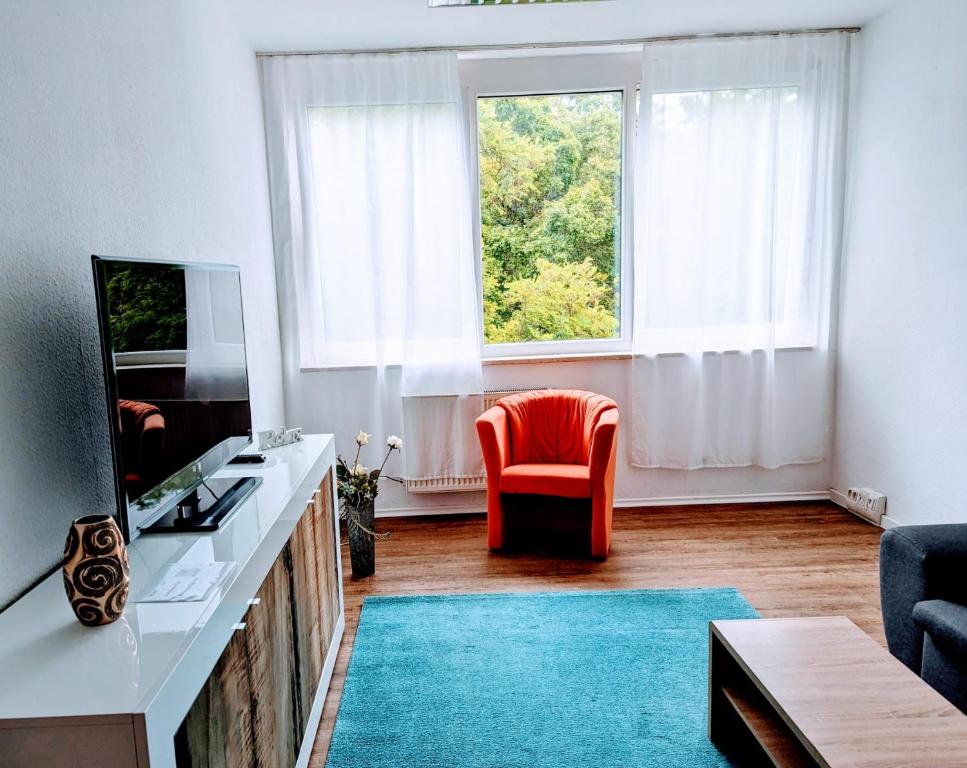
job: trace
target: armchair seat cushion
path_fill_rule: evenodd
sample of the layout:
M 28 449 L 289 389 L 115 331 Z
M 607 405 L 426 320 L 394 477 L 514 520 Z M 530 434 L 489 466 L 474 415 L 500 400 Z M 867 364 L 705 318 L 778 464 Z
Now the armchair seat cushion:
M 927 600 L 916 603 L 913 612 L 913 619 L 918 626 L 930 635 L 935 644 L 956 652 L 963 657 L 967 664 L 967 606 L 944 600 Z
M 591 494 L 589 465 L 576 464 L 535 463 L 524 463 L 506 467 L 500 475 L 500 493 L 531 494 L 576 498 L 590 498 Z

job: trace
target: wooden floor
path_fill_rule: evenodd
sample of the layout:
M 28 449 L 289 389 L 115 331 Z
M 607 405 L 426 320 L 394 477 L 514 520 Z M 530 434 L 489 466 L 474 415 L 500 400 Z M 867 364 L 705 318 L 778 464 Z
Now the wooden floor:
M 486 551 L 486 519 L 482 516 L 385 519 L 379 521 L 380 530 L 392 531 L 392 538 L 377 542 L 377 572 L 372 578 L 355 581 L 349 578 L 349 552 L 344 546 L 346 629 L 309 766 L 323 768 L 364 596 L 373 595 L 588 589 L 735 586 L 764 617 L 845 615 L 883 644 L 878 591 L 878 559 L 879 529 L 826 502 L 788 504 L 626 509 L 615 511 L 611 557 L 601 562 L 532 554 L 496 555 Z

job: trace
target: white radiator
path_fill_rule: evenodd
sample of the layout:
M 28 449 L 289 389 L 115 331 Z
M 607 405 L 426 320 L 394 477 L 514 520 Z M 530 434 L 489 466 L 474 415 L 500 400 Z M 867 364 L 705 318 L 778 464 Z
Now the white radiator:
M 405 490 L 410 493 L 427 493 L 477 491 L 486 489 L 486 479 L 485 474 L 472 477 L 446 477 L 411 479 L 404 479 Z M 532 387 L 528 388 L 494 390 L 484 390 L 484 410 L 487 410 L 495 405 L 499 399 L 512 394 L 537 390 L 545 390 L 549 387 Z
M 549 389 L 546 385 L 540 387 L 536 387 L 496 390 L 485 390 L 484 395 L 484 410 L 487 410 L 495 405 L 502 398 L 510 395 L 533 391 L 541 391 Z

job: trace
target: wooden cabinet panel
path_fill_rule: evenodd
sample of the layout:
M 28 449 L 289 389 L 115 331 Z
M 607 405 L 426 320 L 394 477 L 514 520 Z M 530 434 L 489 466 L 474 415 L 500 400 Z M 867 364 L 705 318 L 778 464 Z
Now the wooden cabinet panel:
M 175 736 L 176 765 L 180 768 L 235 768 L 255 765 L 252 695 L 248 670 L 248 657 L 245 637 L 243 631 L 236 631 Z
M 245 632 L 254 711 L 253 728 L 257 760 L 256 765 L 269 767 L 294 765 L 303 732 L 299 729 L 298 672 L 291 606 L 291 551 L 287 544 L 257 593 L 258 604 L 252 606 L 247 614 Z
M 306 512 L 290 539 L 292 562 L 292 605 L 299 664 L 298 677 L 302 719 L 300 723 L 303 734 L 314 701 L 339 612 L 339 602 L 336 540 L 332 499 L 332 476 L 330 472 L 307 506 Z
M 314 700 L 317 683 L 321 675 L 325 650 L 322 645 L 322 618 L 319 577 L 314 535 L 313 507 L 311 502 L 290 540 L 292 571 L 291 576 L 293 624 L 298 658 L 298 695 L 301 717 L 299 725 L 303 733 Z
M 318 582 L 320 586 L 322 645 L 323 653 L 328 648 L 333 636 L 340 612 L 340 581 L 338 571 L 339 544 L 334 523 L 336 511 L 333 505 L 333 475 L 329 470 L 313 499 L 313 533 L 317 556 Z
M 283 768 L 294 765 L 300 751 L 339 614 L 338 552 L 332 498 L 332 473 L 330 469 L 266 577 L 246 615 L 243 628 L 236 632 L 176 735 L 177 768 Z

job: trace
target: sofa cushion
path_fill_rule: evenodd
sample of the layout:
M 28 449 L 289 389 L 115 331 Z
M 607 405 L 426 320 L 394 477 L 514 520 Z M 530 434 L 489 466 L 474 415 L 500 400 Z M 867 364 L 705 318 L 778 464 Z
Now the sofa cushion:
M 500 489 L 501 493 L 522 494 L 532 494 L 578 498 L 587 498 L 591 497 L 589 466 L 579 464 L 530 463 L 509 466 L 503 470 L 500 480 Z
M 913 612 L 913 619 L 918 626 L 930 635 L 936 644 L 963 655 L 967 664 L 967 606 L 944 600 L 929 600 L 916 603 Z

